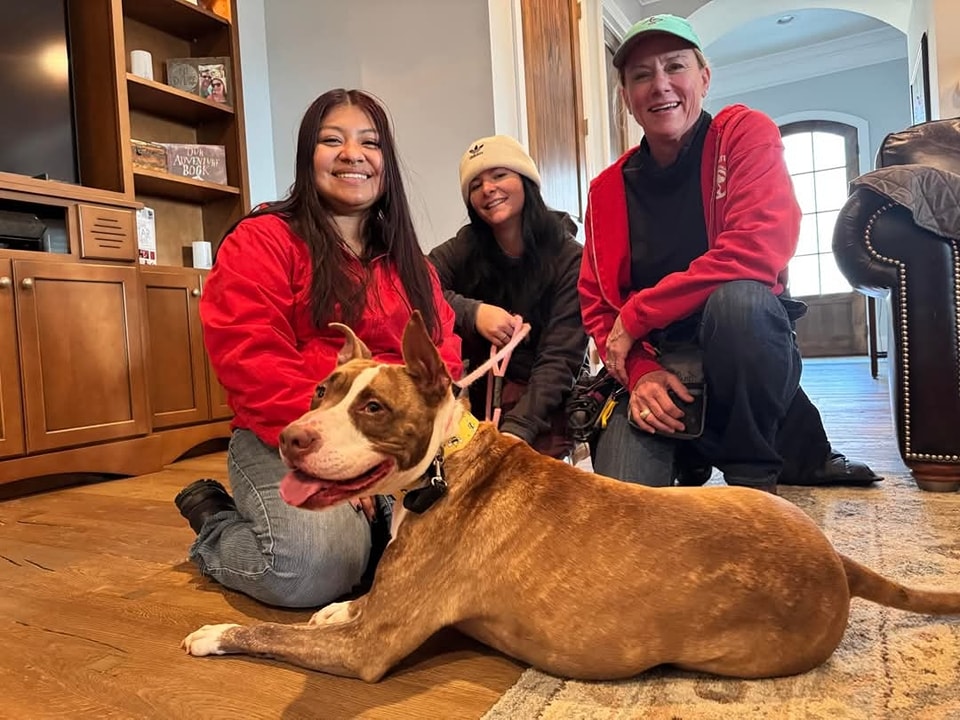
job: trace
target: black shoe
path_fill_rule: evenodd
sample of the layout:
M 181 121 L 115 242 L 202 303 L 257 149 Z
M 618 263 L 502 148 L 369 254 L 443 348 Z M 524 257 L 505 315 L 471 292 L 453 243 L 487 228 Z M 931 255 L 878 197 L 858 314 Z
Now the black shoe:
M 678 465 L 675 470 L 675 483 L 679 486 L 702 486 L 711 478 L 714 468 L 710 465 Z
M 868 466 L 863 463 L 849 460 L 841 453 L 831 452 L 827 460 L 823 465 L 807 475 L 798 478 L 786 484 L 805 486 L 828 486 L 832 485 L 853 486 L 867 486 L 884 479 L 872 471 Z
M 187 486 L 178 493 L 174 501 L 181 515 L 187 519 L 195 533 L 199 534 L 204 523 L 209 517 L 226 510 L 236 510 L 235 502 L 221 483 L 212 479 L 200 479 Z

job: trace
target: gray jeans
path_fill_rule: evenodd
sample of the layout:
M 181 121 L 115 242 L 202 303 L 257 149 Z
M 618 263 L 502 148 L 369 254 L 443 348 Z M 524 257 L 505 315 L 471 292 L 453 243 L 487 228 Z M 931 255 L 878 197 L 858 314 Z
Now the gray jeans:
M 735 281 L 721 285 L 707 300 L 693 339 L 701 350 L 708 389 L 704 435 L 695 440 L 677 440 L 633 429 L 628 422 L 629 398 L 623 397 L 598 438 L 593 466 L 598 474 L 653 487 L 672 485 L 677 451 L 686 443 L 706 462 L 722 470 L 728 485 L 763 486 L 776 481 L 784 464 L 776 445 L 778 429 L 798 391 L 802 365 L 792 324 L 783 303 L 759 282 Z
M 320 511 L 308 511 L 288 505 L 279 497 L 279 485 L 287 470 L 279 456 L 278 450 L 263 443 L 249 430 L 236 430 L 231 438 L 228 453 L 228 473 L 237 510 L 221 512 L 207 519 L 188 555 L 204 575 L 267 604 L 288 607 L 320 607 L 348 592 L 360 581 L 367 564 L 371 548 L 371 527 L 364 515 L 346 503 Z

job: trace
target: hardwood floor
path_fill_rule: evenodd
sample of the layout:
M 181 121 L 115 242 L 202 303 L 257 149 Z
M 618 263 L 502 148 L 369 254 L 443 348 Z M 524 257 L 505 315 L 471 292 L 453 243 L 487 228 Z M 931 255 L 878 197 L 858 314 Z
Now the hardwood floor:
M 0 636 L 5 647 L 0 656 L 0 718 L 324 718 L 475 718 L 481 716 L 520 675 L 524 667 L 452 631 L 442 632 L 379 684 L 373 685 L 247 657 L 200 659 L 187 657 L 177 646 L 185 634 L 205 623 L 255 620 L 302 621 L 311 613 L 268 608 L 200 577 L 185 556 L 193 535 L 171 502 L 180 487 L 201 476 L 226 479 L 223 452 L 171 464 L 163 473 L 80 485 L 0 502 Z M 808 361 L 803 384 L 820 408 L 835 446 L 854 458 L 868 460 L 885 472 L 903 471 L 893 438 L 885 376 L 872 381 L 866 358 L 853 360 Z

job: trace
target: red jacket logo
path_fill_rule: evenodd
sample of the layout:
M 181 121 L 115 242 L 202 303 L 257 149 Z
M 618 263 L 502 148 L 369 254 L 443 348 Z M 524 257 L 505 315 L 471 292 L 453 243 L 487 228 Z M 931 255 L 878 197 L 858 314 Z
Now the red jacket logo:
M 726 193 L 726 188 L 725 184 L 727 171 L 726 170 L 726 155 L 720 155 L 718 161 L 716 172 L 715 181 L 716 192 L 715 193 L 715 199 L 719 200 L 725 197 Z

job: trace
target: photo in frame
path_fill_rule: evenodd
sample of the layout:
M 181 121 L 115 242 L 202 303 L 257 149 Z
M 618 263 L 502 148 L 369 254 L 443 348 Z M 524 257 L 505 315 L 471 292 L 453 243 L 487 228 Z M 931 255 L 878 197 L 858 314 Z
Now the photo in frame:
M 917 55 L 911 74 L 911 82 L 910 87 L 912 123 L 917 124 L 931 120 L 931 108 L 929 70 L 929 54 L 927 33 L 922 33 L 920 44 Z

